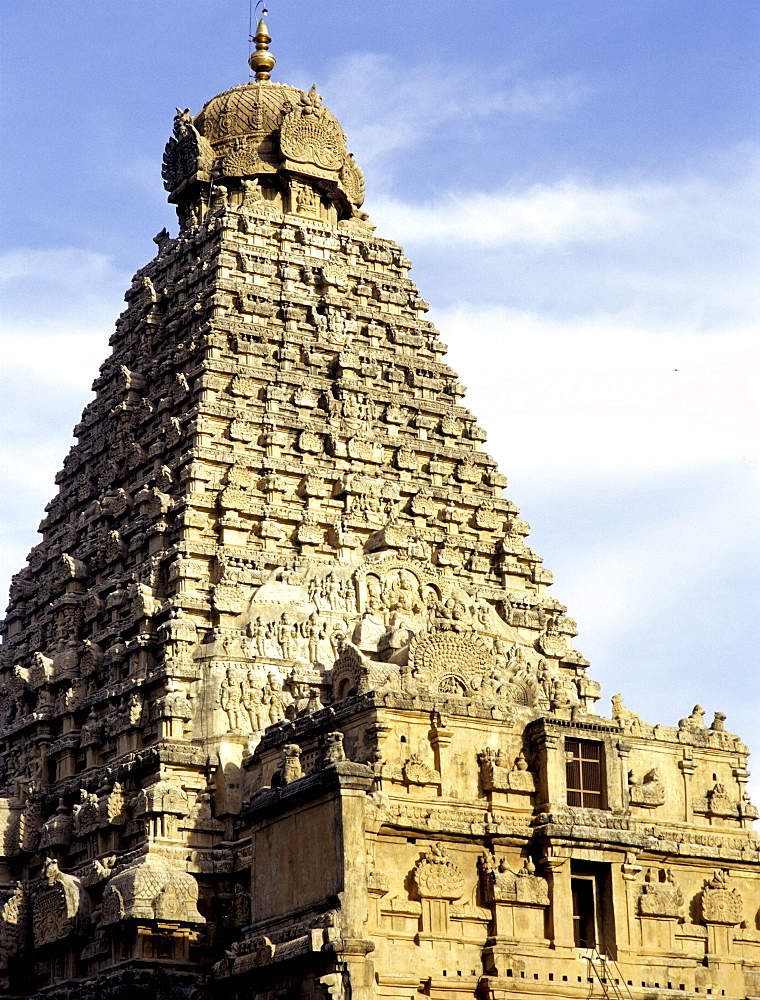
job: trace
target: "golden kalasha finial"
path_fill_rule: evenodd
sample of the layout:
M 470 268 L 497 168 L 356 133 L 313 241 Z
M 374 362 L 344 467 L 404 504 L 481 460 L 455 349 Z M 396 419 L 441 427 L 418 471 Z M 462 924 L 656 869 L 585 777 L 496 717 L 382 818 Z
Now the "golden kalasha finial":
M 257 49 L 250 55 L 249 64 L 255 75 L 255 81 L 265 81 L 270 79 L 270 74 L 276 63 L 275 57 L 268 51 L 271 40 L 265 20 L 261 19 L 258 24 L 254 40 Z

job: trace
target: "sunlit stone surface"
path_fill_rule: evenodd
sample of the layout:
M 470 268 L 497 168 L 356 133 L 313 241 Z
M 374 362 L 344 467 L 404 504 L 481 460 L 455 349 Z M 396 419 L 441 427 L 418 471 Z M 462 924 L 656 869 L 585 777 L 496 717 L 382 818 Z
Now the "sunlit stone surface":
M 179 216 L 179 236 L 159 233 L 157 257 L 136 275 L 98 378 L 26 568 L 15 577 L 5 625 L 1 682 L 2 974 L 9 997 L 132 998 L 442 998 L 657 996 L 666 991 L 745 997 L 760 994 L 760 872 L 743 743 L 696 707 L 676 728 L 650 725 L 613 698 L 613 719 L 595 714 L 600 689 L 572 644 L 576 624 L 547 589 L 552 577 L 525 542 L 528 531 L 456 382 L 400 247 L 378 236 L 361 208 L 364 184 L 339 125 L 316 94 L 270 82 L 266 29 L 260 26 L 254 66 L 260 79 L 213 98 L 196 117 L 180 110 L 164 158 L 164 180 Z M 532 433 L 528 416 L 515 435 Z

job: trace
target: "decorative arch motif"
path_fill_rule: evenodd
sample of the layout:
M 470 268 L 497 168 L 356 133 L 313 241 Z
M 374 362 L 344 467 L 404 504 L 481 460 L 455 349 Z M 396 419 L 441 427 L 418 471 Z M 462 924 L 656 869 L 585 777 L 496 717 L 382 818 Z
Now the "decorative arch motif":
M 33 922 L 35 947 L 43 946 L 65 938 L 74 931 L 77 918 L 88 899 L 79 879 L 61 872 L 56 862 L 48 859 L 45 868 L 45 879 L 42 884 L 36 891 L 33 898 Z
M 425 632 L 414 638 L 410 646 L 409 662 L 416 673 L 429 676 L 432 686 L 444 693 L 466 693 L 472 685 L 473 678 L 486 676 L 488 672 L 488 653 L 485 645 L 479 637 L 473 634 L 460 634 L 452 632 Z
M 427 851 L 414 870 L 413 875 L 420 897 L 433 899 L 452 900 L 458 899 L 463 895 L 465 882 L 462 870 L 447 855 L 445 845 L 439 841 Z
M 287 113 L 282 123 L 280 139 L 280 145 L 283 155 L 293 162 L 314 165 L 328 171 L 340 170 L 347 154 L 345 136 L 340 125 L 333 115 L 322 105 L 316 90 L 313 86 L 309 93 L 301 96 L 301 106 Z

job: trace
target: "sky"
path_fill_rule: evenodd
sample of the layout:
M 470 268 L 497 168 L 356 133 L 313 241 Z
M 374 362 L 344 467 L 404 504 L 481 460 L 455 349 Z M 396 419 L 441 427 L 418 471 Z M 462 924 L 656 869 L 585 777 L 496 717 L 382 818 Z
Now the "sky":
M 617 691 L 646 721 L 674 725 L 697 704 L 727 713 L 727 727 L 760 753 L 760 683 L 756 664 L 760 570 L 760 281 L 759 4 L 742 0 L 270 0 L 268 19 L 278 81 L 318 90 L 341 122 L 368 182 L 366 207 L 380 235 L 401 242 L 467 394 L 465 402 L 490 434 L 487 446 L 510 481 L 507 492 L 533 528 L 529 541 L 555 575 L 554 593 L 580 623 L 577 644 L 603 688 L 602 714 Z M 4 37 L 0 377 L 1 589 L 23 565 L 99 365 L 132 274 L 154 255 L 153 234 L 176 225 L 159 173 L 176 106 L 196 112 L 215 94 L 247 80 L 249 0 L 122 0 L 5 0 L 0 18 Z

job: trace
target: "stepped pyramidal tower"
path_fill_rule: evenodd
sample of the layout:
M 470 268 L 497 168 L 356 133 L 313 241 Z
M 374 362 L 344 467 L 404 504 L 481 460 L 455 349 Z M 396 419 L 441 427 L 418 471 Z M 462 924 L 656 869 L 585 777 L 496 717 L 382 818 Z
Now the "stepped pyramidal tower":
M 552 577 L 525 541 L 529 528 L 510 499 L 437 335 L 399 245 L 378 236 L 362 208 L 364 184 L 339 124 L 317 94 L 271 82 L 268 29 L 260 23 L 252 63 L 257 79 L 212 98 L 196 116 L 179 110 L 164 158 L 163 179 L 179 218 L 179 235 L 158 234 L 158 255 L 135 276 L 98 377 L 26 567 L 14 577 L 4 636 L 0 697 L 1 967 L 5 996 L 76 1000 L 284 1000 L 567 997 L 760 996 L 760 867 L 746 783 L 746 746 L 697 706 L 677 727 L 651 726 L 614 699 L 611 719 L 596 713 L 600 690 L 572 643 L 576 624 L 548 589 Z

